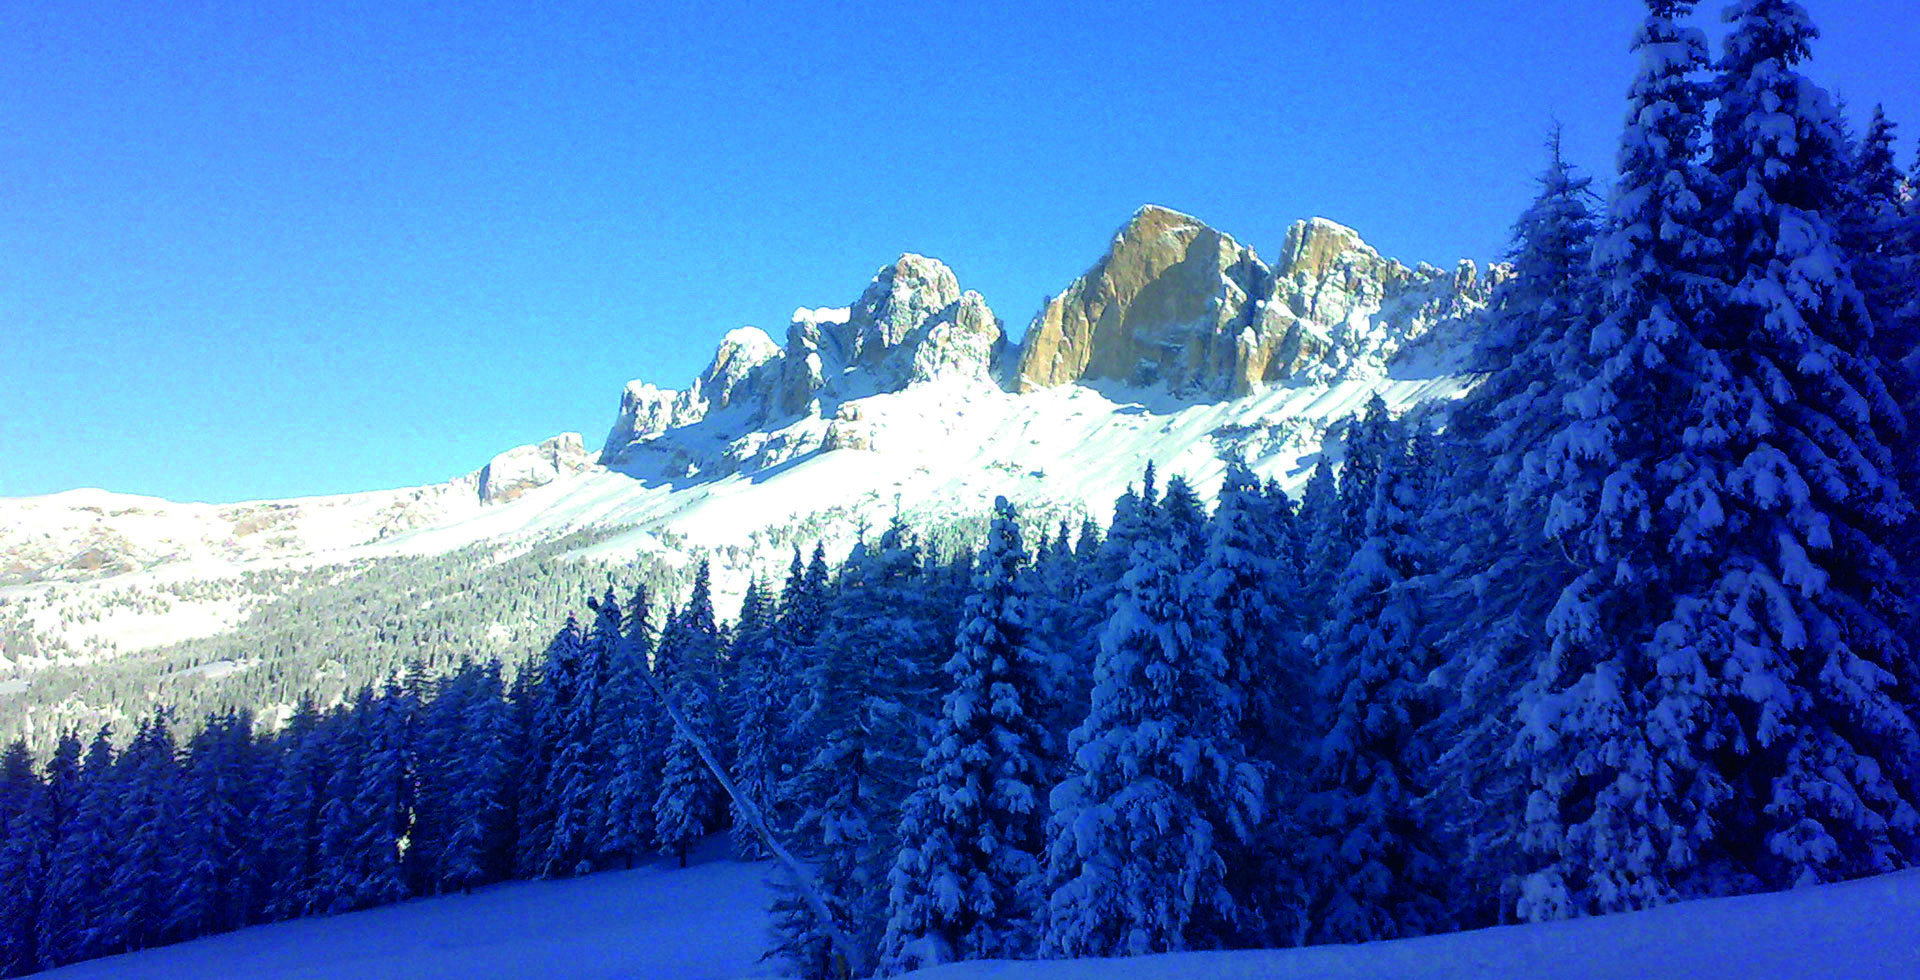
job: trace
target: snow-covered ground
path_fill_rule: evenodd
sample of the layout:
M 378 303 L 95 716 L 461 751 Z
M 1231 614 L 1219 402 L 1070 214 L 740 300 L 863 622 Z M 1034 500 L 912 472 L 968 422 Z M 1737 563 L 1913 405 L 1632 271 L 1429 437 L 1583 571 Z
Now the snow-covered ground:
M 1920 977 L 1920 870 L 1782 893 L 1682 903 L 1648 911 L 1564 922 L 1499 928 L 1407 940 L 1289 950 L 1177 954 L 1121 960 L 956 964 L 911 974 L 920 980 L 1301 980 L 1745 980 L 1821 980 Z
M 1231 457 L 1297 491 L 1333 428 L 1379 392 L 1396 411 L 1456 397 L 1464 386 L 1460 378 L 1407 368 L 1400 376 L 1274 387 L 1234 400 L 1193 402 L 1115 385 L 1072 385 L 1015 395 L 978 379 L 944 378 L 853 400 L 863 447 L 806 451 L 787 461 L 723 474 L 671 474 L 660 461 L 713 460 L 728 446 L 697 426 L 663 435 L 661 452 L 617 469 L 593 466 L 499 502 L 481 504 L 468 477 L 435 486 L 373 493 L 228 505 L 185 504 L 93 491 L 0 500 L 0 558 L 36 568 L 82 547 L 110 562 L 83 577 L 0 586 L 0 606 L 12 605 L 47 645 L 65 647 L 69 666 L 228 630 L 245 618 L 255 600 L 236 586 L 246 570 L 319 566 L 399 554 L 438 554 L 486 541 L 510 548 L 595 525 L 635 529 L 595 547 L 592 556 L 617 562 L 659 548 L 660 534 L 680 535 L 694 547 L 751 546 L 755 533 L 819 517 L 816 534 L 832 553 L 845 553 L 862 526 L 881 527 L 898 509 L 916 520 L 984 514 L 994 497 L 1104 516 L 1112 501 L 1151 459 L 1167 474 L 1182 473 L 1209 497 Z M 809 415 L 767 432 L 754 431 L 746 418 L 714 417 L 709 423 L 730 440 L 819 447 L 836 420 Z M 129 595 L 195 583 L 224 583 L 216 594 L 190 599 L 176 595 L 160 609 L 127 606 Z M 737 568 L 717 581 L 724 610 L 745 586 L 748 571 Z M 788 560 L 783 548 L 757 549 L 759 571 L 778 576 Z M 49 667 L 45 658 L 12 664 L 0 650 L 0 669 Z
M 765 913 L 772 896 L 765 882 L 770 866 L 727 861 L 725 841 L 716 837 L 701 850 L 694 865 L 684 871 L 665 860 L 633 871 L 601 873 L 575 880 L 509 883 L 462 895 L 423 899 L 368 911 L 254 927 L 186 943 L 72 965 L 38 976 L 71 980 L 478 980 L 482 978 L 549 978 L 563 980 L 729 980 L 778 976 L 774 964 L 759 962 L 765 946 Z
M 770 866 L 726 861 L 723 841 L 714 838 L 684 872 L 665 861 L 630 872 L 609 872 L 569 881 L 506 884 L 463 896 L 417 900 L 382 909 L 267 926 L 51 971 L 49 979 L 220 980 L 574 978 L 578 980 L 723 980 L 777 977 L 777 965 L 759 961 L 766 937 Z M 1155 956 L 1121 960 L 957 964 L 913 974 L 925 980 L 1350 980 L 1658 980 L 1774 980 L 1920 977 L 1920 870 L 1786 893 L 1691 902 L 1640 913 L 1355 946 Z

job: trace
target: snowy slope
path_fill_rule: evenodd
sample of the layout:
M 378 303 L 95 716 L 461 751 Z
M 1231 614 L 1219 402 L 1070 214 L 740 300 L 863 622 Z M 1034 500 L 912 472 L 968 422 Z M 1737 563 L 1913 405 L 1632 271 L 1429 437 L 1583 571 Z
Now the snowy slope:
M 729 332 L 703 374 L 678 392 L 635 381 L 623 393 L 603 454 L 591 455 L 573 433 L 504 452 L 479 470 L 438 485 L 346 495 L 219 505 L 182 503 L 91 490 L 0 501 L 0 686 L 0 712 L 43 669 L 66 670 L 236 628 L 261 598 L 241 580 L 251 572 L 314 568 L 395 555 L 436 555 L 479 543 L 512 551 L 583 527 L 626 529 L 592 548 L 592 557 L 620 563 L 644 552 L 684 559 L 688 548 L 727 549 L 715 576 L 723 615 L 753 571 L 780 574 L 792 542 L 822 541 L 833 558 L 898 512 L 925 526 L 980 516 L 1002 494 L 1036 517 L 1101 516 L 1148 460 L 1212 493 L 1229 458 L 1297 489 L 1322 450 L 1338 447 L 1337 426 L 1379 391 L 1397 411 L 1450 400 L 1466 386 L 1461 368 L 1499 270 L 1408 268 L 1369 249 L 1352 230 L 1321 219 L 1297 224 L 1275 266 L 1190 216 L 1149 206 L 1137 212 L 1100 261 L 1068 289 L 1071 309 L 1050 301 L 1016 348 L 991 310 L 939 261 L 910 253 L 883 267 L 849 306 L 797 310 L 783 345 L 755 328 Z
M 44 978 L 119 980 L 333 980 L 477 980 L 481 978 L 552 978 L 556 980 L 730 980 L 778 975 L 774 965 L 758 962 L 764 947 L 764 912 L 772 898 L 764 882 L 767 866 L 725 860 L 725 841 L 716 838 L 702 850 L 695 865 L 683 871 L 666 861 L 634 871 L 608 872 L 570 881 L 520 882 L 344 915 L 260 926 L 168 947 L 81 963 L 40 974 Z
M 776 976 L 776 966 L 758 961 L 765 935 L 768 865 L 728 862 L 718 838 L 708 844 L 695 866 L 682 872 L 665 862 L 631 872 L 609 872 L 570 881 L 505 884 L 468 895 L 417 900 L 377 910 L 252 928 L 222 936 L 67 967 L 40 976 L 62 979 L 179 980 L 209 977 L 252 980 L 298 980 L 340 977 L 422 980 L 548 977 L 566 980 L 714 980 Z M 1383 980 L 1555 980 L 1899 978 L 1920 977 L 1920 872 L 1905 873 L 1779 894 L 1701 901 L 1608 917 L 1343 947 L 1154 956 L 1120 960 L 956 964 L 911 975 L 928 980 Z
M 1646 911 L 1564 922 L 1495 928 L 1466 933 L 1359 945 L 1225 953 L 1200 953 L 1074 962 L 956 964 L 910 974 L 920 980 L 1262 980 L 1492 980 L 1822 980 L 1920 977 L 1920 870 L 1783 893 L 1689 902 Z

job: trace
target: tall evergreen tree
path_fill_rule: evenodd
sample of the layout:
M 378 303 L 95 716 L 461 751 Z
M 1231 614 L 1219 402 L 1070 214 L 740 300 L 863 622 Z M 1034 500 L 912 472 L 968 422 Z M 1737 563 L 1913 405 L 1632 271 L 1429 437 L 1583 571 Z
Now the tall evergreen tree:
M 692 845 L 715 827 L 720 793 L 697 748 L 696 739 L 712 745 L 718 741 L 719 727 L 718 679 L 721 639 L 712 606 L 709 563 L 702 558 L 687 605 L 670 618 L 662 634 L 656 667 L 668 697 L 692 731 L 673 726 L 666 735 L 660 790 L 654 806 L 655 843 L 664 852 L 676 856 L 684 868 Z
M 1674 495 L 1686 448 L 1671 400 L 1714 368 L 1699 339 L 1719 302 L 1720 252 L 1706 210 L 1713 184 L 1697 160 L 1703 144 L 1706 93 L 1697 75 L 1708 64 L 1705 37 L 1681 22 L 1693 0 L 1648 0 L 1648 12 L 1634 44 L 1642 63 L 1633 85 L 1606 234 L 1596 244 L 1595 265 L 1604 271 L 1607 315 L 1588 338 L 1589 366 L 1578 389 L 1567 396 L 1561 422 L 1522 476 L 1522 492 L 1549 494 L 1546 531 L 1564 551 L 1576 576 L 1560 595 L 1547 622 L 1550 646 L 1530 682 L 1516 751 L 1531 784 L 1523 842 L 1529 859 L 1516 910 L 1526 920 L 1637 908 L 1664 901 L 1674 893 L 1665 871 L 1686 819 L 1657 796 L 1683 779 L 1655 757 L 1648 739 L 1649 695 L 1656 674 L 1650 627 L 1670 605 L 1662 541 L 1675 531 L 1662 503 Z
M 1239 463 L 1229 464 L 1192 586 L 1212 627 L 1204 634 L 1223 660 L 1227 689 L 1236 700 L 1237 739 L 1267 790 L 1262 810 L 1272 816 L 1257 827 L 1251 851 L 1222 853 L 1228 869 L 1228 885 L 1243 913 L 1238 941 L 1252 946 L 1281 942 L 1299 934 L 1293 919 L 1295 888 L 1290 887 L 1299 835 L 1291 820 L 1301 783 L 1306 717 L 1312 699 L 1311 672 L 1298 635 L 1288 628 L 1289 588 L 1299 580 L 1285 564 L 1290 552 L 1283 494 L 1277 504 L 1266 497 L 1251 472 Z
M 172 937 L 167 928 L 170 904 L 180 888 L 180 870 L 173 859 L 178 832 L 178 757 L 168 718 L 162 711 L 143 723 L 115 769 L 117 787 L 111 816 L 113 864 L 99 918 L 93 925 L 94 940 L 102 951 L 139 950 Z
M 1886 543 L 1912 516 L 1890 447 L 1906 430 L 1876 349 L 1873 319 L 1833 224 L 1844 207 L 1851 163 L 1830 98 L 1796 69 L 1818 32 L 1794 0 L 1740 0 L 1727 11 L 1732 27 L 1719 68 L 1720 108 L 1713 121 L 1712 169 L 1725 195 L 1715 230 L 1727 248 L 1725 304 L 1704 335 L 1715 369 L 1702 375 L 1687 404 L 1685 446 L 1671 549 L 1677 598 L 1672 616 L 1654 635 L 1659 667 L 1650 731 L 1655 751 L 1688 779 L 1677 803 L 1689 820 L 1669 850 L 1685 855 L 1667 872 L 1682 895 L 1712 894 L 1750 882 L 1773 888 L 1834 880 L 1906 866 L 1920 851 L 1920 734 L 1914 730 L 1917 672 L 1899 595 L 1905 587 Z
M 732 720 L 734 749 L 729 774 L 737 789 L 762 808 L 771 803 L 778 780 L 777 742 L 784 725 L 783 685 L 777 673 L 774 610 L 764 587 L 757 576 L 750 581 L 736 625 L 729 661 L 734 664 L 734 682 L 728 694 L 728 715 Z M 769 854 L 750 821 L 735 802 L 730 835 L 735 855 L 742 859 L 760 859 Z
M 968 598 L 956 649 L 944 668 L 950 681 L 932 745 L 922 762 L 918 787 L 906 802 L 899 831 L 900 846 L 889 876 L 889 916 L 880 954 L 883 971 L 898 972 L 954 960 L 1016 956 L 1031 950 L 1043 901 L 1044 795 L 1055 769 L 1054 748 L 1044 722 L 1054 662 L 1036 641 L 1023 569 L 1027 559 L 1014 507 L 999 497 L 973 594 Z
M 34 970 L 38 962 L 36 922 L 37 907 L 45 882 L 45 864 L 48 848 L 49 818 L 46 793 L 24 740 L 10 744 L 0 759 L 0 882 L 6 883 L 0 890 L 0 976 L 10 976 Z
M 1422 803 L 1431 789 L 1434 751 L 1427 728 L 1435 713 L 1435 694 L 1426 682 L 1435 660 L 1422 638 L 1423 591 L 1430 564 L 1419 534 L 1420 493 L 1410 458 L 1390 448 L 1398 441 L 1393 428 L 1382 426 L 1372 481 L 1374 500 L 1367 513 L 1367 535 L 1346 567 L 1333 613 L 1323 628 L 1318 653 L 1331 720 L 1318 744 L 1314 793 L 1307 806 L 1311 829 L 1307 875 L 1310 937 L 1317 942 L 1356 942 L 1437 932 L 1446 922 L 1445 882 L 1448 871 L 1433 823 Z
M 526 734 L 520 772 L 517 812 L 516 871 L 529 877 L 568 873 L 572 866 L 557 867 L 550 863 L 556 828 L 556 768 L 568 738 L 568 727 L 582 659 L 583 636 L 576 616 L 571 615 L 549 644 L 533 676 L 520 688 Z
M 22 965 L 22 969 L 51 967 L 70 960 L 75 954 L 80 921 L 76 906 L 95 880 L 87 870 L 86 851 L 87 829 L 77 817 L 87 786 L 82 780 L 80 739 L 71 730 L 63 733 L 45 769 L 45 854 L 41 889 L 33 897 L 34 961 Z M 98 746 L 103 753 L 111 750 L 102 743 Z
M 1468 901 L 1455 915 L 1464 924 L 1490 924 L 1512 907 L 1521 866 L 1516 861 L 1528 780 L 1513 751 L 1522 688 L 1546 654 L 1548 614 L 1574 571 L 1545 531 L 1551 488 L 1522 480 L 1530 464 L 1535 466 L 1562 418 L 1562 403 L 1591 373 L 1585 364 L 1588 339 L 1599 305 L 1590 254 L 1596 223 L 1589 204 L 1591 180 L 1577 174 L 1563 156 L 1556 131 L 1538 195 L 1514 226 L 1510 276 L 1496 291 L 1476 363 L 1483 379 L 1452 412 L 1445 437 L 1452 462 L 1429 520 L 1439 579 L 1429 613 L 1443 663 L 1436 676 L 1448 705 L 1441 724 L 1438 797 L 1465 850 L 1457 872 L 1467 878 L 1458 893 Z
M 648 682 L 654 646 L 648 591 L 641 585 L 628 602 L 622 640 L 611 661 L 600 714 L 600 743 L 606 747 L 604 780 L 607 787 L 607 811 L 599 847 L 602 861 L 618 861 L 630 869 L 635 858 L 653 850 L 653 805 L 658 794 L 659 760 L 654 750 L 658 741 L 656 733 L 665 718 Z
M 554 817 L 543 865 L 543 876 L 558 877 L 590 872 L 607 812 L 600 739 L 601 693 L 611 660 L 617 656 L 624 639 L 621 609 L 611 587 L 594 606 L 595 620 L 584 637 L 561 656 L 548 680 L 556 686 L 553 762 L 546 775 L 546 794 Z
M 213 718 L 190 740 L 183 767 L 179 805 L 180 835 L 176 844 L 181 883 L 169 906 L 166 930 L 176 936 L 202 936 L 245 926 L 261 897 L 256 893 L 263 883 L 259 860 L 263 849 L 261 801 L 262 774 L 254 741 L 251 714 L 231 710 Z
M 352 850 L 353 874 L 349 902 L 358 909 L 397 902 L 409 895 L 404 863 L 405 848 L 411 832 L 417 771 L 411 740 L 418 706 L 396 678 L 390 678 L 382 693 L 349 722 L 365 730 L 365 742 L 357 779 L 352 786 L 353 797 L 348 804 L 356 824 Z
M 454 734 L 445 744 L 454 754 L 437 760 L 437 770 L 445 781 L 437 793 L 445 808 L 442 829 L 443 838 L 433 876 L 438 889 L 467 891 L 477 885 L 504 877 L 512 866 L 507 847 L 510 828 L 509 795 L 514 763 L 513 727 L 497 660 L 482 664 L 465 663 L 440 698 L 452 701 L 440 714 L 442 730 Z
M 1070 775 L 1052 792 L 1048 855 L 1050 894 L 1043 951 L 1052 956 L 1126 955 L 1220 946 L 1237 933 L 1240 911 L 1227 889 L 1223 853 L 1245 844 L 1260 813 L 1261 781 L 1237 745 L 1237 700 L 1227 688 L 1227 666 L 1216 645 L 1204 641 L 1204 612 L 1185 584 L 1193 556 L 1181 554 L 1176 522 L 1156 518 L 1133 544 L 1130 563 L 1101 639 L 1089 717 L 1072 735 Z

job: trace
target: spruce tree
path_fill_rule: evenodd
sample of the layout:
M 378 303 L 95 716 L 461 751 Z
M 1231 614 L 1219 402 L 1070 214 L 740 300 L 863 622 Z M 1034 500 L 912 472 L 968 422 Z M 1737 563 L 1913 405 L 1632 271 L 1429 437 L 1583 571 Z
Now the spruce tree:
M 655 752 L 656 732 L 665 720 L 648 680 L 654 648 L 648 591 L 641 585 L 628 602 L 621 643 L 609 665 L 608 679 L 601 705 L 599 741 L 605 748 L 606 815 L 598 848 L 603 862 L 617 861 L 630 869 L 636 857 L 652 851 L 654 802 L 658 794 L 659 761 Z
M 595 621 L 579 642 L 560 654 L 549 680 L 555 687 L 553 734 L 553 761 L 546 774 L 546 794 L 553 815 L 550 836 L 542 863 L 542 876 L 561 877 L 589 872 L 600 839 L 607 806 L 600 743 L 601 692 L 610 663 L 623 643 L 621 609 L 610 587 L 594 605 Z
M 1285 564 L 1289 552 L 1283 494 L 1277 505 L 1267 499 L 1250 471 L 1236 462 L 1228 465 L 1192 587 L 1212 628 L 1204 633 L 1223 661 L 1228 692 L 1236 698 L 1237 739 L 1267 791 L 1262 809 L 1273 816 L 1259 825 L 1250 850 L 1222 853 L 1228 868 L 1229 888 L 1243 911 L 1239 941 L 1253 946 L 1281 942 L 1296 935 L 1292 856 L 1300 836 L 1291 821 L 1301 783 L 1306 716 L 1311 700 L 1311 671 L 1298 635 L 1288 628 L 1289 587 L 1299 580 Z
M 1595 265 L 1603 271 L 1606 314 L 1588 339 L 1589 362 L 1546 444 L 1518 480 L 1519 492 L 1547 495 L 1547 532 L 1563 550 L 1575 576 L 1556 601 L 1546 625 L 1551 644 L 1528 682 L 1515 754 L 1530 786 L 1523 837 L 1527 865 L 1516 907 L 1522 919 L 1537 919 L 1642 908 L 1675 894 L 1667 873 L 1686 818 L 1659 795 L 1685 778 L 1656 757 L 1648 738 L 1649 693 L 1657 674 L 1650 634 L 1671 603 L 1662 543 L 1675 530 L 1662 504 L 1674 493 L 1685 448 L 1672 399 L 1715 368 L 1699 339 L 1719 303 L 1719 247 L 1706 210 L 1713 182 L 1697 161 L 1703 142 L 1706 92 L 1698 75 L 1708 63 L 1705 37 L 1681 22 L 1693 0 L 1648 0 L 1648 13 L 1633 44 L 1642 61 L 1633 86 L 1606 231 L 1595 245 Z
M 732 720 L 734 749 L 729 774 L 737 789 L 763 809 L 771 802 L 778 779 L 777 740 L 784 727 L 782 686 L 775 657 L 778 651 L 772 636 L 774 628 L 772 604 L 758 576 L 751 580 L 736 624 L 729 660 L 734 666 L 734 683 L 728 694 L 728 715 Z M 765 858 L 770 854 L 749 821 L 734 802 L 731 837 L 735 857 L 745 860 Z
M 1367 512 L 1367 534 L 1345 569 L 1332 614 L 1323 628 L 1317 654 L 1331 716 L 1324 736 L 1318 740 L 1313 795 L 1306 801 L 1309 830 L 1306 877 L 1310 941 L 1340 943 L 1404 937 L 1435 932 L 1446 924 L 1445 880 L 1449 871 L 1431 818 L 1422 804 L 1432 787 L 1434 751 L 1427 728 L 1435 715 L 1435 694 L 1426 682 L 1435 660 L 1422 635 L 1423 592 L 1430 560 L 1419 537 L 1420 494 L 1411 460 L 1391 447 L 1399 440 L 1391 427 L 1381 426 L 1371 481 L 1374 499 Z
M 889 915 L 880 953 L 883 972 L 900 972 L 957 960 L 1018 956 L 1031 950 L 1043 901 L 1044 797 L 1055 767 L 1054 748 L 1044 722 L 1054 662 L 1036 641 L 1024 570 L 1027 559 L 1014 507 L 999 497 L 972 595 L 967 600 L 956 648 L 945 666 L 948 683 L 941 716 L 922 766 L 918 787 L 905 804 L 898 834 L 900 846 L 889 876 Z
M 1916 672 L 1899 570 L 1886 544 L 1912 515 L 1890 446 L 1904 436 L 1905 422 L 1875 348 L 1875 325 L 1834 225 L 1844 207 L 1851 162 L 1827 93 L 1797 71 L 1818 31 L 1793 0 L 1739 0 L 1726 14 L 1732 25 L 1720 65 L 1711 165 L 1725 197 L 1715 228 L 1727 248 L 1725 305 L 1704 335 L 1717 369 L 1702 376 L 1686 406 L 1686 450 L 1670 549 L 1677 572 L 1675 611 L 1654 636 L 1659 668 L 1650 732 L 1656 752 L 1691 779 L 1677 804 L 1690 819 L 1669 849 L 1685 856 L 1668 872 L 1681 894 L 1704 895 L 1753 882 L 1771 888 L 1831 881 L 1904 867 L 1920 853 L 1920 734 L 1914 730 Z
M 562 782 L 556 781 L 555 770 L 568 738 L 568 726 L 581 668 L 583 639 L 577 618 L 572 613 L 550 643 L 534 671 L 519 688 L 526 734 L 520 772 L 517 812 L 516 872 L 525 877 L 542 877 L 570 872 L 571 866 L 557 867 L 549 862 L 555 838 L 556 816 L 555 790 Z
M 659 793 L 654 804 L 655 844 L 665 853 L 674 855 L 685 868 L 691 847 L 715 826 L 719 791 L 697 749 L 695 738 L 713 746 L 719 731 L 718 677 L 721 641 L 711 602 L 710 567 L 702 558 L 687 605 L 671 618 L 662 633 L 657 669 L 667 697 L 693 731 L 686 731 L 675 725 L 667 732 Z
M 1228 688 L 1227 666 L 1216 645 L 1205 641 L 1204 610 L 1185 585 L 1194 555 L 1181 553 L 1185 530 L 1156 514 L 1132 544 L 1129 564 L 1099 645 L 1089 718 L 1072 734 L 1069 776 L 1051 793 L 1048 855 L 1050 895 L 1042 952 L 1054 957 L 1129 955 L 1221 946 L 1237 933 L 1241 912 L 1227 889 L 1224 853 L 1245 845 L 1260 814 L 1261 779 L 1237 745 L 1237 700 Z
M 6 884 L 0 891 L 0 976 L 9 976 L 34 970 L 38 961 L 35 921 L 40 897 L 43 890 L 49 827 L 46 792 L 24 740 L 12 742 L 0 759 L 0 881 Z
M 106 914 L 106 899 L 115 864 L 118 772 L 109 730 L 103 727 L 94 735 L 82 764 L 68 771 L 64 754 L 55 754 L 56 767 L 49 776 L 49 792 L 58 792 L 63 784 L 70 788 L 71 810 L 50 855 L 47 883 L 38 924 L 37 950 L 42 966 L 56 966 L 99 955 L 105 951 L 95 927 Z
M 259 860 L 264 846 L 260 835 L 265 815 L 259 812 L 261 782 L 250 714 L 231 710 L 211 718 L 189 742 L 182 771 L 177 858 L 181 866 L 180 886 L 170 903 L 166 931 L 177 936 L 201 936 L 243 927 L 260 898 L 255 891 L 263 884 Z
M 1574 571 L 1545 530 L 1551 488 L 1522 480 L 1562 420 L 1562 402 L 1587 376 L 1585 345 L 1599 306 L 1591 259 L 1596 223 L 1590 206 L 1591 183 L 1564 160 L 1556 131 L 1538 194 L 1514 226 L 1510 277 L 1497 288 L 1474 363 L 1482 379 L 1452 412 L 1444 438 L 1450 463 L 1428 523 L 1438 565 L 1431 625 L 1443 662 L 1435 678 L 1448 705 L 1441 723 L 1438 802 L 1460 834 L 1463 907 L 1455 911 L 1462 924 L 1488 925 L 1512 907 L 1521 866 L 1515 860 L 1525 809 L 1527 777 L 1513 751 L 1522 689 L 1547 652 L 1546 618 Z
M 87 789 L 81 773 L 81 743 L 75 732 L 64 731 L 45 769 L 45 852 L 41 890 L 33 896 L 34 962 L 22 964 L 22 969 L 51 967 L 70 960 L 75 944 L 75 901 L 91 883 L 82 859 L 84 852 L 78 843 L 85 839 L 86 828 L 76 817 Z
M 267 916 L 281 920 L 311 914 L 324 909 L 319 900 L 320 856 L 326 791 L 335 763 L 324 720 L 311 697 L 301 698 L 284 729 L 275 736 L 273 754 L 280 763 L 266 804 L 265 847 L 269 869 Z
M 180 869 L 174 861 L 178 833 L 178 755 L 168 719 L 163 711 L 144 722 L 115 768 L 116 784 L 111 820 L 112 866 L 99 918 L 94 924 L 94 939 L 100 949 L 112 952 L 138 950 L 171 938 L 167 925 L 170 905 L 180 888 Z
M 441 715 L 445 729 L 455 735 L 446 744 L 453 754 L 438 761 L 445 783 L 438 792 L 445 808 L 442 845 L 433 872 L 439 891 L 470 891 L 472 887 L 504 877 L 512 865 L 505 846 L 510 828 L 508 799 L 514 761 L 513 728 L 502 684 L 500 663 L 492 661 L 482 664 L 465 663 L 441 698 L 453 701 Z

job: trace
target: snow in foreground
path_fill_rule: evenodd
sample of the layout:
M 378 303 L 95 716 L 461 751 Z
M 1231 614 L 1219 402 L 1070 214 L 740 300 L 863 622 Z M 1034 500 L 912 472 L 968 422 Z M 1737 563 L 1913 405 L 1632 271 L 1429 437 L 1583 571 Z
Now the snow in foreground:
M 1410 940 L 1289 950 L 1164 955 L 1122 960 L 957 964 L 910 974 L 917 980 L 1304 980 L 1526 980 L 1656 980 L 1661 977 L 1688 980 L 1794 980 L 1800 978 L 1920 978 L 1920 870 L 1858 881 L 1776 894 L 1690 902 L 1647 911 L 1559 923 L 1506 927 Z
M 723 980 L 778 976 L 775 965 L 758 961 L 767 944 L 764 915 L 772 896 L 765 882 L 770 866 L 727 861 L 725 838 L 714 838 L 696 855 L 697 863 L 683 872 L 665 860 L 631 871 L 604 872 L 574 880 L 508 883 L 461 895 L 416 900 L 361 912 L 261 926 L 153 950 L 77 964 L 38 975 L 61 980 L 96 978 L 118 980 L 386 980 L 476 980 L 480 978 L 553 978 L 559 980 Z
M 40 976 L 126 980 L 296 980 L 344 977 L 422 980 L 537 977 L 573 980 L 726 980 L 777 976 L 775 965 L 758 961 L 765 944 L 768 866 L 724 860 L 724 841 L 714 838 L 685 872 L 664 861 L 636 871 L 602 873 L 571 881 L 510 883 L 466 895 L 418 900 L 370 911 L 270 925 L 154 950 L 70 966 Z M 1765 980 L 1920 977 L 1920 870 L 1780 894 L 1694 902 L 1617 916 L 1356 946 L 1143 957 L 1125 960 L 959 964 L 913 974 L 922 980 L 1265 980 L 1469 980 L 1618 980 L 1657 978 Z

